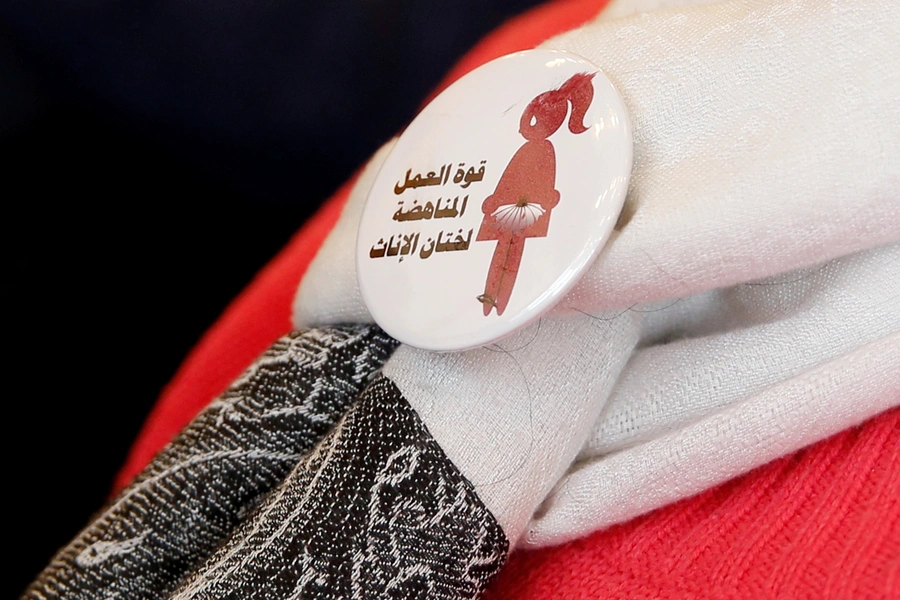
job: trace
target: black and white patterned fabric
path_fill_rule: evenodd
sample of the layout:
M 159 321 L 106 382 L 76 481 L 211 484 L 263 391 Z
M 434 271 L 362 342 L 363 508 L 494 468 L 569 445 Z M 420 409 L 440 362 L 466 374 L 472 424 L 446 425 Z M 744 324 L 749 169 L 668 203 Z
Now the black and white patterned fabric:
M 265 599 L 409 599 L 454 600 L 477 597 L 499 570 L 507 555 L 508 542 L 501 528 L 476 495 L 472 487 L 445 455 L 395 385 L 384 377 L 377 378 L 341 422 L 237 530 L 226 543 L 172 596 L 180 600 L 204 600 L 216 598 Z
M 167 598 L 191 569 L 197 566 L 220 546 L 241 519 L 259 502 L 264 494 L 279 484 L 344 414 L 396 346 L 396 342 L 375 327 L 357 326 L 297 332 L 280 339 L 152 461 L 142 474 L 60 553 L 25 593 L 24 598 L 117 599 Z

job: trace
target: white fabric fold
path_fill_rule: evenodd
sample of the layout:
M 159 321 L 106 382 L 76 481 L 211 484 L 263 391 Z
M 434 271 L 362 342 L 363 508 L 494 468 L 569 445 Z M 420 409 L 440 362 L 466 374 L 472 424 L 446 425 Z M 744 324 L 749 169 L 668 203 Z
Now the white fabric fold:
M 818 269 L 721 290 L 691 300 L 699 305 L 680 309 L 675 306 L 645 315 L 642 344 L 622 372 L 578 458 L 539 511 L 522 543 L 539 546 L 564 542 L 584 533 L 620 522 L 708 488 L 900 404 L 900 244 L 835 260 Z M 690 327 L 700 314 L 705 320 L 699 327 Z
M 697 492 L 900 404 L 900 187 L 900 4 L 878 0 L 844 3 L 809 0 L 733 1 L 644 12 L 616 20 L 602 18 L 543 45 L 580 54 L 601 67 L 622 92 L 635 128 L 635 167 L 620 228 L 584 279 L 542 322 L 493 348 L 440 356 L 402 346 L 385 368 L 515 542 L 531 545 L 559 543 Z M 356 186 L 344 214 L 302 282 L 295 304 L 296 326 L 370 320 L 359 299 L 353 254 L 359 212 L 385 150 L 375 156 Z M 627 3 L 617 0 L 609 11 L 629 15 Z
M 733 2 L 650 13 L 617 21 L 597 23 L 549 41 L 546 46 L 584 55 L 603 68 L 624 95 L 635 129 L 635 166 L 626 209 L 631 216 L 620 235 L 564 302 L 584 310 L 598 310 L 681 296 L 814 265 L 839 256 L 899 239 L 900 137 L 900 55 L 895 44 L 900 37 L 900 4 L 875 0 L 854 3 L 770 0 L 759 2 Z
M 355 250 L 358 228 L 366 197 L 383 163 L 396 141 L 392 140 L 380 148 L 368 162 L 353 187 L 338 221 L 318 252 L 303 278 L 293 304 L 293 321 L 297 328 L 318 325 L 346 323 L 371 323 L 372 319 L 363 302 L 356 277 Z
M 896 406 L 900 397 L 900 378 L 890 375 L 900 367 L 900 333 L 895 333 L 853 350 L 833 361 L 816 367 L 708 415 L 685 429 L 662 435 L 643 444 L 578 466 L 561 481 L 532 523 L 520 545 L 543 546 L 562 543 L 700 492 Z
M 584 443 L 639 337 L 641 314 L 633 313 L 608 324 L 583 315 L 562 319 L 545 319 L 502 343 L 466 352 L 440 354 L 401 346 L 382 369 L 398 386 L 452 462 L 469 478 L 486 507 L 495 515 L 514 546 L 536 508 L 565 472 Z

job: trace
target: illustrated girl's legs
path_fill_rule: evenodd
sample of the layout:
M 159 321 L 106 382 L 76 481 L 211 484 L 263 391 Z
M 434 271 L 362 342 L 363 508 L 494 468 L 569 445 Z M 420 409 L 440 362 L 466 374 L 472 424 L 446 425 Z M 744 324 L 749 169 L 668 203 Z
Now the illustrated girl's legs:
M 525 237 L 515 237 L 510 240 L 506 259 L 503 264 L 497 287 L 496 297 L 496 307 L 498 315 L 502 315 L 510 299 L 520 265 L 524 247 Z
M 476 298 L 483 304 L 483 314 L 486 316 L 490 314 L 491 309 L 497 306 L 497 301 L 499 285 L 503 275 L 504 268 L 510 248 L 511 238 L 507 235 L 501 235 L 497 243 L 488 272 L 484 293 Z

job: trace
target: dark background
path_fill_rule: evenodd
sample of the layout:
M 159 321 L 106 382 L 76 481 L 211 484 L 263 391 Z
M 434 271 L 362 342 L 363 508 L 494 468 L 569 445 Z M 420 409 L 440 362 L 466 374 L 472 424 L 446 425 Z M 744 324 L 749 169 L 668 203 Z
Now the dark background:
M 192 345 L 261 266 L 277 252 L 308 215 L 382 143 L 401 128 L 455 60 L 486 32 L 539 0 L 458 0 L 443 2 L 404 0 L 335 0 L 327 3 L 275 0 L 80 2 L 8 0 L 0 5 L 0 152 L 4 217 L 0 221 L 3 264 L 0 292 L 4 317 L 6 429 L 3 454 L 8 457 L 4 496 L 12 499 L 6 542 L 13 552 L 0 596 L 14 598 L 104 502 L 115 473 L 150 406 Z

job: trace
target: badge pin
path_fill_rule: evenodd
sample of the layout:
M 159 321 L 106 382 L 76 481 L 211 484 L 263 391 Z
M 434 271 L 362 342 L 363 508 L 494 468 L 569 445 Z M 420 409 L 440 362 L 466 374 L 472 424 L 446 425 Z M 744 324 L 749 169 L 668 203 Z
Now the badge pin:
M 421 111 L 401 136 L 372 185 L 362 216 L 357 241 L 358 278 L 363 298 L 377 324 L 398 340 L 419 348 L 440 351 L 461 350 L 488 344 L 519 330 L 552 308 L 579 279 L 608 239 L 625 199 L 632 163 L 632 131 L 623 102 L 611 83 L 596 66 L 571 53 L 536 50 L 510 55 L 488 63 L 458 80 Z

